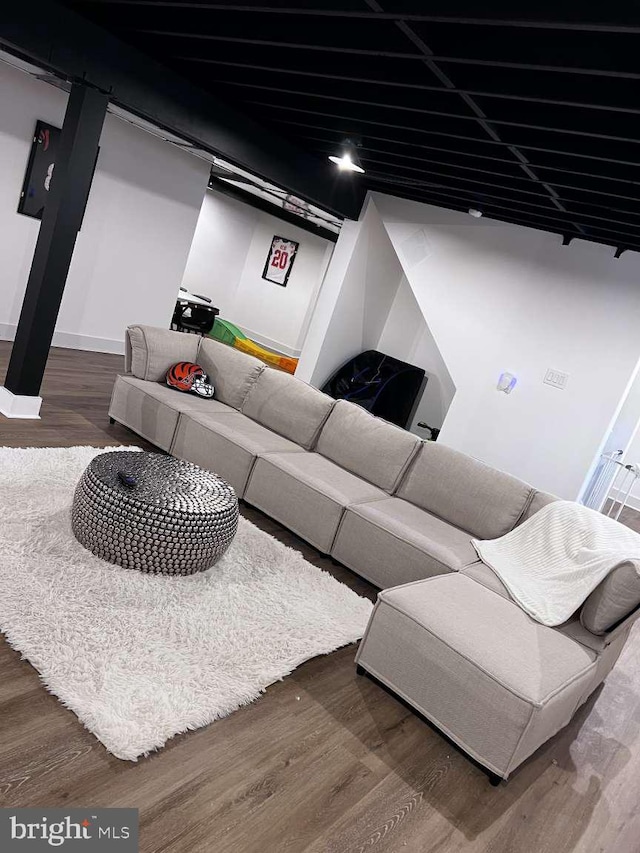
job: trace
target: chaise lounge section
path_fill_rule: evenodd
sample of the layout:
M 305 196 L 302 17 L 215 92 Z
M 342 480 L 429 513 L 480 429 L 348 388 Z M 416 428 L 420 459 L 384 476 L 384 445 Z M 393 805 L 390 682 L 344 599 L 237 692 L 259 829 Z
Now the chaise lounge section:
M 635 566 L 620 567 L 591 594 L 579 612 L 561 627 L 548 628 L 531 619 L 513 600 L 495 573 L 479 559 L 470 540 L 500 538 L 557 498 L 441 444 L 426 442 L 346 401 L 336 401 L 311 386 L 217 341 L 146 326 L 131 326 L 126 335 L 125 374 L 116 378 L 109 415 L 167 452 L 218 473 L 231 483 L 240 497 L 382 589 L 357 655 L 357 665 L 403 698 L 499 780 L 504 778 L 564 725 L 604 679 L 622 650 L 640 605 L 640 584 Z M 196 361 L 207 371 L 216 389 L 213 401 L 178 392 L 163 384 L 167 369 L 179 360 Z
M 604 678 L 621 651 L 630 629 L 630 623 L 596 645 L 583 635 L 581 643 L 566 630 L 545 627 L 532 619 L 505 594 L 498 594 L 463 572 L 408 584 L 381 592 L 356 658 L 358 665 L 403 698 L 497 778 L 503 779 L 565 725 Z

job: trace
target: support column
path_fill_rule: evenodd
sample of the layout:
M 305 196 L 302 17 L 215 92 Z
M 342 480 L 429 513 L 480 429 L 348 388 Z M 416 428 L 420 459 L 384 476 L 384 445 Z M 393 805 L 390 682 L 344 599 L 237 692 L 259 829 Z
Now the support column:
M 41 401 L 39 393 L 77 236 L 85 209 L 94 171 L 100 136 L 108 103 L 107 95 L 82 83 L 74 83 L 68 101 L 49 194 L 44 211 L 4 386 L 0 386 L 0 413 L 10 417 L 38 418 Z

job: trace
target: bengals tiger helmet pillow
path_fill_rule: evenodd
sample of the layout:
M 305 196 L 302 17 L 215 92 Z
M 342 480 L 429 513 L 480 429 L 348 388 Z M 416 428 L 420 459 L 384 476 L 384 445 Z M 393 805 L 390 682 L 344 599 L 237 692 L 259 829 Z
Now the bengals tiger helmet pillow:
M 202 367 L 194 363 L 188 362 L 179 362 L 167 370 L 166 381 L 167 385 L 180 391 L 191 392 L 205 398 L 212 398 L 214 395 L 214 387 L 210 382 L 208 377 Z

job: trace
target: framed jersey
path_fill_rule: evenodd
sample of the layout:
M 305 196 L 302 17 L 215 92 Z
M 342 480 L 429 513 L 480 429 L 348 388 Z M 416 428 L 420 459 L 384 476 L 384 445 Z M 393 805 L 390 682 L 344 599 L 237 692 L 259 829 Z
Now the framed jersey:
M 56 157 L 61 136 L 62 130 L 41 120 L 37 121 L 24 180 L 17 209 L 19 213 L 41 220 L 49 194 L 51 182 L 54 174 Z
M 263 271 L 262 278 L 277 284 L 281 286 L 286 287 L 294 260 L 299 247 L 298 242 L 274 235 Z
M 61 133 L 61 129 L 39 120 L 36 126 L 26 172 L 18 206 L 18 212 L 41 220 L 49 192 L 49 188 L 54 169 L 57 150 Z

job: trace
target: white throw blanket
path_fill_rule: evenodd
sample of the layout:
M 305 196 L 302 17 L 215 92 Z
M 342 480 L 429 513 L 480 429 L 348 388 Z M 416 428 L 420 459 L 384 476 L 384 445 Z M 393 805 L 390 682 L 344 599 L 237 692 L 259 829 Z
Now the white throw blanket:
M 495 540 L 471 540 L 479 556 L 500 578 L 512 596 L 529 615 L 544 625 L 555 626 L 568 620 L 601 581 L 616 567 L 627 560 L 640 560 L 640 535 L 604 515 L 573 502 L 559 501 L 547 505 L 513 531 Z

